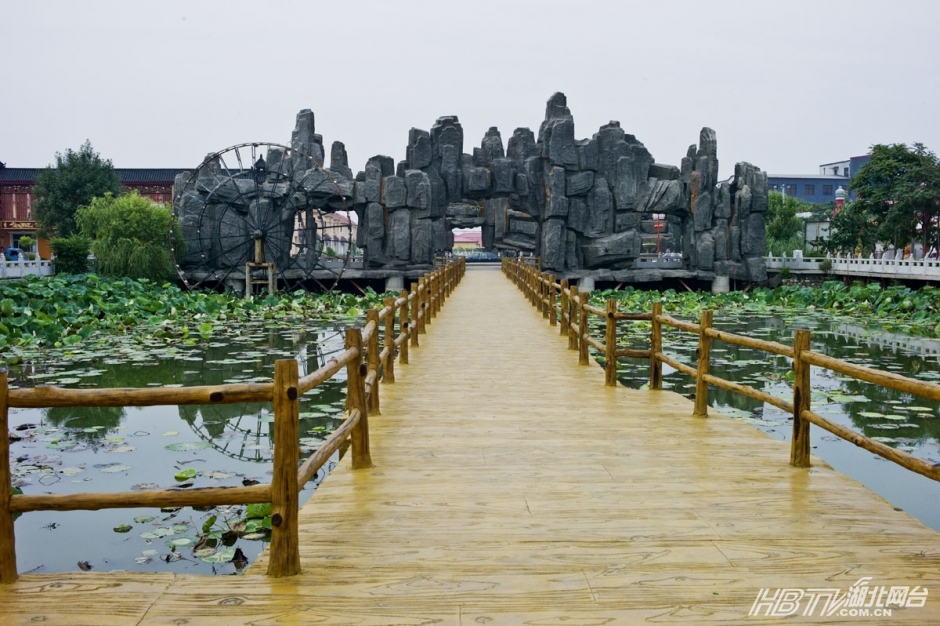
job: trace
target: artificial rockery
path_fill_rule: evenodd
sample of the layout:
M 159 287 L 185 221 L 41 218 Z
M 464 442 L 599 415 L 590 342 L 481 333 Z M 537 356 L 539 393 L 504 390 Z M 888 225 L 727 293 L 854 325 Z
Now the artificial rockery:
M 332 142 L 329 171 L 344 202 L 325 192 L 315 203 L 320 210 L 353 209 L 358 216 L 357 245 L 363 252 L 366 270 L 407 270 L 430 266 L 435 255 L 453 249 L 453 228 L 482 227 L 484 248 L 541 256 L 543 269 L 562 276 L 631 281 L 656 280 L 664 270 L 636 268 L 638 257 L 669 251 L 682 254 L 679 273 L 705 279 L 721 276 L 757 282 L 766 280 L 764 212 L 767 208 L 767 174 L 747 162 L 737 163 L 732 179 L 718 182 L 717 136 L 711 128 L 702 128 L 698 145 L 692 145 L 678 166 L 657 163 L 643 144 L 613 121 L 601 127 L 590 139 L 576 139 L 573 118 L 563 93 L 550 97 L 537 137 L 528 127 L 517 128 L 505 144 L 496 126 L 489 129 L 472 153 L 464 153 L 464 132 L 456 116 L 440 117 L 429 131 L 410 129 L 405 160 L 395 164 L 391 157 L 379 155 L 368 160 L 364 170 L 353 176 L 343 142 Z M 298 115 L 290 146 L 324 165 L 323 137 L 315 132 L 313 112 L 304 109 Z M 285 215 L 285 230 L 292 217 Z

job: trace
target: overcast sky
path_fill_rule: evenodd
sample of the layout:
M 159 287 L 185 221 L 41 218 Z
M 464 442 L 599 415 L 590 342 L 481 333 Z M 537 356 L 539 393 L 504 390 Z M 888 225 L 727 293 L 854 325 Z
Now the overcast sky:
M 297 110 L 311 108 L 327 149 L 334 139 L 345 142 L 354 172 L 376 153 L 403 160 L 409 127 L 429 129 L 438 116 L 457 115 L 463 125 L 466 153 L 478 146 L 487 127 L 498 126 L 505 143 L 519 125 L 538 130 L 548 97 L 557 90 L 566 93 L 579 138 L 587 138 L 612 119 L 645 144 L 658 162 L 677 164 L 704 125 L 717 131 L 722 176 L 730 175 L 735 161 L 747 160 L 772 174 L 815 174 L 819 164 L 866 153 L 872 143 L 921 142 L 940 152 L 940 35 L 940 2 L 933 0 L 562 1 L 547 0 L 313 1 L 46 1 L 0 0 L 4 86 L 0 95 L 0 159 L 10 167 L 41 167 L 53 162 L 56 151 L 79 147 L 86 139 L 117 167 L 196 167 L 205 154 L 247 141 L 288 143 Z

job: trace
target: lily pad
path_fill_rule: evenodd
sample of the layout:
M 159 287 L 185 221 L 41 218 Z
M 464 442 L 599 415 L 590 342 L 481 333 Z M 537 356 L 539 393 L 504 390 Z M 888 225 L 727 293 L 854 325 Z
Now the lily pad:
M 211 442 L 199 441 L 197 442 L 184 442 L 169 444 L 165 446 L 166 450 L 177 452 L 194 451 L 211 447 Z
M 101 472 L 106 473 L 118 473 L 126 471 L 132 468 L 130 465 L 122 464 L 116 464 L 112 465 L 109 465 L 100 469 Z
M 191 479 L 196 477 L 197 473 L 195 469 L 191 468 L 187 468 L 180 471 L 174 475 L 174 479 L 179 482 L 183 482 Z
M 113 528 L 113 531 L 119 533 L 126 533 L 133 529 L 132 525 L 126 524 L 121 524 Z
M 200 558 L 201 561 L 208 563 L 225 563 L 231 561 L 235 554 L 235 548 L 224 548 L 217 551 L 212 555 Z
M 137 523 L 141 524 L 148 523 L 154 520 L 156 518 L 153 516 L 138 516 L 134 518 L 134 522 Z

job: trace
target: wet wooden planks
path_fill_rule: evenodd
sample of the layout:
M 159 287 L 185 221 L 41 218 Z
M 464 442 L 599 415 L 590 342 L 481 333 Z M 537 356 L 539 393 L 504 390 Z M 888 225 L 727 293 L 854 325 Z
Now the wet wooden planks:
M 747 425 L 714 415 L 708 419 L 692 419 L 692 403 L 673 393 L 606 388 L 599 367 L 578 367 L 576 354 L 499 272 L 471 271 L 424 336 L 409 365 L 398 367 L 396 384 L 383 386 L 382 415 L 371 417 L 373 469 L 352 471 L 344 459 L 301 512 L 302 576 L 274 580 L 260 576 L 266 564 L 263 555 L 246 576 L 234 578 L 81 574 L 29 576 L 10 589 L 0 589 L 0 611 L 5 623 L 25 623 L 32 617 L 46 617 L 45 623 L 202 624 L 601 624 L 673 621 L 692 623 L 780 623 L 780 617 L 747 617 L 760 588 L 848 587 L 868 575 L 872 585 L 926 585 L 932 592 L 926 607 L 895 610 L 890 623 L 922 624 L 940 621 L 940 535 L 816 459 L 809 471 L 790 468 L 788 446 Z M 53 588 L 36 592 L 57 583 L 91 585 L 87 592 Z M 94 607 L 112 606 L 104 621 L 90 621 Z

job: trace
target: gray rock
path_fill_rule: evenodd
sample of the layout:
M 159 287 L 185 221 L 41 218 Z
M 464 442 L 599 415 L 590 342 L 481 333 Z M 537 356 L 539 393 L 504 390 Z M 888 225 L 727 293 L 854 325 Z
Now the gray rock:
M 324 151 L 322 143 L 322 137 L 315 133 L 315 120 L 314 113 L 309 109 L 304 109 L 297 113 L 295 127 L 292 133 L 291 144 L 291 148 L 313 158 L 318 165 L 322 166 L 324 162 Z
M 726 219 L 717 219 L 715 227 L 712 233 L 714 239 L 715 257 L 716 261 L 726 260 L 730 260 L 730 228 Z
M 576 141 L 576 147 L 578 155 L 578 169 L 585 170 L 597 171 L 598 167 L 598 154 L 597 143 L 593 139 Z
M 675 166 L 657 163 L 652 163 L 649 168 L 649 177 L 658 179 L 659 180 L 679 180 L 681 175 L 680 169 Z
M 514 233 L 520 233 L 535 237 L 538 233 L 539 227 L 537 222 L 533 221 L 514 219 L 509 219 L 509 230 Z
M 484 224 L 481 229 L 482 233 L 482 245 L 485 250 L 492 250 L 494 246 L 495 242 L 494 226 Z
M 387 260 L 385 252 L 385 208 L 380 204 L 374 202 L 367 205 L 366 210 L 366 237 L 365 246 L 366 250 L 365 259 L 367 264 L 371 267 L 378 267 L 384 265 Z
M 706 192 L 700 194 L 697 199 L 693 213 L 694 225 L 696 232 L 708 230 L 712 227 L 712 212 L 711 195 Z
M 386 253 L 389 261 L 396 261 L 406 264 L 411 260 L 411 235 L 413 228 L 414 212 L 410 210 L 400 210 L 392 212 L 389 218 L 388 233 L 388 243 Z
M 567 269 L 579 269 L 581 264 L 578 254 L 578 239 L 577 235 L 574 231 L 568 230 L 566 234 L 565 263 Z
M 412 235 L 411 262 L 415 264 L 423 265 L 432 263 L 433 247 L 433 243 L 432 224 L 430 219 L 416 219 L 413 226 Z
M 641 211 L 651 213 L 672 213 L 685 212 L 681 182 L 677 180 L 661 180 L 650 178 L 647 184 Z
M 492 166 L 493 162 L 497 159 L 504 158 L 504 152 L 500 133 L 496 127 L 490 127 L 486 133 L 481 143 L 482 165 L 488 167 Z
M 430 184 L 430 190 L 429 213 L 431 218 L 443 218 L 447 203 L 447 194 L 445 182 L 438 174 L 433 166 L 426 170 Z
M 698 156 L 706 156 L 717 160 L 717 139 L 715 131 L 707 127 L 703 127 L 700 132 Z
M 514 192 L 518 195 L 524 197 L 528 195 L 529 191 L 528 181 L 527 176 L 523 173 L 516 173 L 514 180 Z
M 759 256 L 764 256 L 766 253 L 766 225 L 763 213 L 751 213 L 742 224 L 742 233 L 741 252 L 744 257 Z
M 382 186 L 383 194 L 383 204 L 390 209 L 394 209 L 402 207 L 406 205 L 407 197 L 407 192 L 404 179 L 395 176 L 384 177 Z
M 605 267 L 618 262 L 631 261 L 639 256 L 641 245 L 640 236 L 635 230 L 631 230 L 597 239 L 581 245 L 581 250 L 584 261 L 584 267 L 589 269 Z
M 592 189 L 594 182 L 594 171 L 582 171 L 584 172 L 568 173 L 566 179 L 566 195 L 571 196 L 578 196 L 587 194 Z
M 619 156 L 616 162 L 615 177 L 613 184 L 615 204 L 618 210 L 631 210 L 635 208 L 637 197 L 644 193 L 648 177 L 649 166 L 652 162 L 652 157 L 642 144 L 636 145 L 626 144 L 625 154 Z
M 338 141 L 334 141 L 331 146 L 330 159 L 330 170 L 340 174 L 349 179 L 353 179 L 353 174 L 348 165 L 348 156 L 343 142 Z
M 571 117 L 552 121 L 546 128 L 547 147 L 549 160 L 568 169 L 578 169 L 578 152 L 575 145 L 574 130 L 574 122 Z
M 485 201 L 484 217 L 485 219 L 484 223 L 494 225 L 494 235 L 497 241 L 501 240 L 506 233 L 507 221 L 508 201 L 506 197 L 490 198 Z
M 465 193 L 472 197 L 477 197 L 489 191 L 490 187 L 490 172 L 486 169 L 482 167 L 471 167 L 465 171 Z
M 615 214 L 614 231 L 618 233 L 627 231 L 636 228 L 641 219 L 641 215 L 636 212 L 619 212 Z
M 454 202 L 459 201 L 462 197 L 462 178 L 460 160 L 461 156 L 456 146 L 446 145 L 441 147 L 441 166 L 440 175 L 445 184 L 446 188 L 448 202 Z
M 429 209 L 431 192 L 430 180 L 426 172 L 419 170 L 408 170 L 405 174 L 406 202 L 407 206 L 427 211 Z
M 731 197 L 730 186 L 727 182 L 723 182 L 718 186 L 716 203 L 714 209 L 714 217 L 717 219 L 729 219 L 731 216 Z
M 409 136 L 408 145 L 406 149 L 406 157 L 408 169 L 419 169 L 431 165 L 432 155 L 431 149 L 430 134 L 426 131 L 412 127 L 409 132 Z
M 449 249 L 449 242 L 450 240 L 448 236 L 449 232 L 446 226 L 445 220 L 441 219 L 435 219 L 431 221 L 432 242 L 433 248 L 432 250 L 435 255 L 439 255 L 445 252 Z
M 566 171 L 561 167 L 556 166 L 551 168 L 548 173 L 546 183 L 546 190 L 548 195 L 546 205 L 545 218 L 557 217 L 562 218 L 566 217 L 568 213 L 568 200 L 565 195 L 566 183 Z M 543 232 L 543 242 L 544 240 L 544 230 Z
M 614 223 L 614 216 L 612 197 L 606 179 L 595 175 L 594 186 L 587 196 L 587 215 L 584 225 L 584 235 L 591 237 L 601 237 L 613 233 Z
M 730 230 L 730 238 L 731 260 L 739 263 L 742 259 L 741 250 L 741 228 L 738 226 L 732 226 Z
M 515 161 L 520 167 L 528 157 L 538 156 L 539 152 L 536 145 L 534 133 L 528 128 L 523 127 L 515 129 L 508 142 L 506 156 Z
M 711 232 L 704 232 L 697 237 L 696 244 L 696 250 L 697 268 L 704 270 L 710 270 L 714 268 L 715 254 L 715 242 Z
M 714 271 L 716 275 L 723 276 L 728 276 L 735 279 L 742 280 L 747 280 L 747 268 L 745 264 L 728 261 L 716 261 L 714 265 Z
M 578 233 L 584 233 L 586 226 L 588 213 L 587 204 L 584 198 L 576 197 L 569 197 L 567 222 L 568 228 Z
M 571 112 L 567 106 L 565 93 L 560 92 L 556 92 L 547 101 L 546 105 L 545 120 L 571 118 Z
M 746 214 L 751 211 L 752 197 L 750 188 L 746 184 L 739 188 L 735 194 L 735 200 L 734 205 L 737 214 Z
M 541 157 L 531 157 L 525 160 L 524 168 L 529 192 L 520 208 L 530 214 L 536 216 L 541 214 L 544 210 L 545 197 L 542 188 L 541 178 L 543 170 Z
M 744 263 L 747 269 L 748 280 L 755 282 L 765 282 L 767 279 L 767 272 L 765 259 L 762 257 L 749 257 L 744 260 Z
M 503 241 L 502 244 L 507 247 L 528 252 L 534 252 L 537 247 L 538 235 L 533 236 L 521 233 L 510 232 Z
M 541 232 L 541 255 L 543 270 L 549 270 L 560 271 L 564 269 L 565 261 L 567 229 L 563 220 L 559 219 L 548 219 L 542 223 Z
M 508 158 L 496 158 L 492 160 L 490 167 L 493 179 L 493 193 L 502 194 L 508 194 L 513 192 L 515 188 L 516 162 Z
M 394 163 L 391 158 L 383 155 L 379 155 L 369 159 L 366 165 L 365 172 L 365 178 L 364 197 L 367 202 L 381 202 L 381 190 L 382 178 L 393 175 L 394 169 Z
M 457 154 L 463 153 L 463 131 L 457 116 L 444 116 L 437 119 L 431 129 L 430 133 L 432 156 L 432 163 L 442 158 L 442 150 L 443 146 L 451 146 L 455 148 Z

